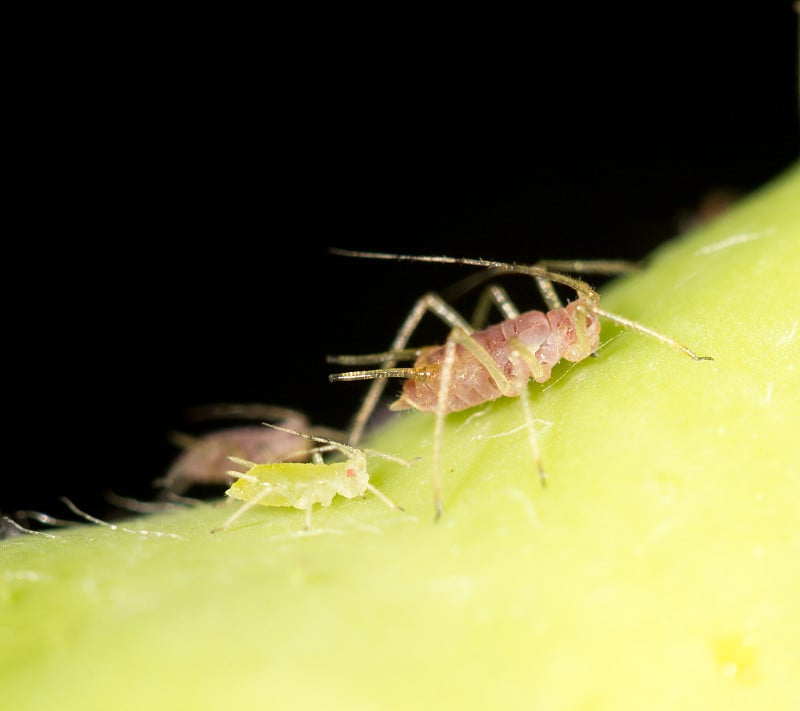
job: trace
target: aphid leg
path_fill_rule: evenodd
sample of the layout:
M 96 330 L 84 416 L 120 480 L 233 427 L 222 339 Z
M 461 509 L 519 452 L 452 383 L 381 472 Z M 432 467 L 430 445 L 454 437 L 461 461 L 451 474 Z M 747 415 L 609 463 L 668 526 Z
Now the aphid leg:
M 439 391 L 437 395 L 437 408 L 435 418 L 433 445 L 433 459 L 432 463 L 433 471 L 433 489 L 435 512 L 435 520 L 439 520 L 443 512 L 441 462 L 441 450 L 446 412 L 447 401 L 455 356 L 457 342 L 452 333 L 446 343 L 442 366 L 442 371 Z
M 460 345 L 471 353 L 487 371 L 503 395 L 513 396 L 511 384 L 488 352 L 463 329 L 455 328 L 449 333 L 442 362 L 440 384 L 437 396 L 437 404 L 435 418 L 433 446 L 433 483 L 435 514 L 435 521 L 443 514 L 441 462 L 441 449 L 449 394 L 456 353 L 456 347 Z
M 684 345 L 633 320 L 600 308 L 598 299 L 586 298 L 587 307 L 579 306 L 576 310 L 576 326 L 577 346 L 584 352 L 588 351 L 587 319 L 589 310 L 597 316 L 602 317 L 626 328 L 654 338 L 664 344 L 682 352 L 696 361 L 703 360 L 714 361 L 713 357 L 699 355 Z M 606 275 L 614 275 L 636 270 L 638 266 L 630 262 L 609 260 L 583 261 L 556 261 L 552 260 L 538 263 L 548 269 L 561 269 L 578 273 L 592 273 Z M 560 308 L 563 304 L 554 287 L 552 279 L 547 275 L 533 275 L 537 285 L 543 298 L 551 309 Z
M 496 306 L 505 319 L 517 318 L 520 313 L 504 288 L 493 284 L 483 291 L 473 317 L 473 324 L 477 329 L 482 327 L 488 320 L 489 307 Z M 534 420 L 531 412 L 529 392 L 527 386 L 521 389 L 520 396 L 531 453 L 542 485 L 546 487 L 546 476 L 537 439 Z M 544 369 L 532 351 L 517 340 L 512 338 L 509 342 L 513 350 L 510 355 L 517 369 L 521 369 L 522 362 L 526 364 L 533 377 L 540 379 L 544 377 Z M 508 381 L 485 350 L 472 339 L 467 337 L 462 343 L 485 367 L 502 392 L 504 387 L 508 388 Z M 578 336 L 579 341 L 588 342 L 585 317 L 581 321 Z M 557 299 L 551 282 L 544 280 L 548 285 Z
M 311 531 L 312 525 L 313 503 L 312 501 L 305 510 L 304 525 L 304 531 Z M 327 448 L 320 447 L 312 450 L 311 457 L 312 461 L 316 464 L 323 464 L 324 460 L 322 454 L 322 450 L 329 451 Z
M 226 519 L 220 527 L 211 530 L 211 534 L 225 531 L 243 515 L 249 510 L 257 505 L 270 494 L 273 488 L 270 484 L 262 482 L 257 478 L 244 473 L 236 472 L 230 472 L 238 477 L 259 484 L 263 487 L 261 491 L 252 498 L 242 504 L 231 516 Z
M 575 347 L 581 354 L 590 354 L 592 350 L 588 329 L 587 321 L 588 317 L 588 309 L 583 303 L 579 303 L 575 309 L 575 325 L 576 343 Z
M 657 332 L 637 322 L 627 318 L 604 310 L 598 307 L 593 307 L 592 310 L 595 314 L 636 332 L 652 337 L 664 344 L 682 352 L 696 361 L 705 360 L 713 362 L 714 358 L 710 356 L 700 356 L 687 347 L 667 336 Z
M 395 509 L 399 511 L 404 511 L 404 509 L 379 490 L 373 485 L 369 483 L 366 484 L 366 489 L 386 504 L 390 508 Z
M 398 359 L 397 354 L 404 352 L 410 338 L 425 314 L 430 312 L 436 315 L 453 328 L 460 328 L 468 333 L 472 333 L 472 328 L 460 314 L 435 293 L 431 292 L 420 298 L 415 304 L 397 334 L 389 350 L 387 359 L 382 362 L 381 372 L 360 371 L 358 379 L 373 379 L 360 408 L 353 421 L 348 439 L 349 444 L 355 446 L 360 441 L 366 426 L 387 384 L 386 377 L 413 377 L 414 369 L 399 369 L 394 371 Z M 356 379 L 351 373 L 340 373 L 328 377 L 334 382 Z
M 484 328 L 489 320 L 489 310 L 493 304 L 500 312 L 504 319 L 511 319 L 519 317 L 520 313 L 508 294 L 506 290 L 498 285 L 491 285 L 482 291 L 472 317 L 472 325 L 475 330 L 480 330 Z
M 621 260 L 543 260 L 538 262 L 537 266 L 541 267 L 548 272 L 559 272 L 564 271 L 577 274 L 593 274 L 607 276 L 613 276 L 637 270 L 638 266 L 634 263 Z M 544 275 L 534 277 L 539 292 L 550 310 L 562 308 L 564 304 L 554 287 L 553 280 Z
M 531 411 L 529 391 L 527 385 L 520 390 L 520 399 L 523 411 L 527 434 L 533 460 L 542 486 L 546 486 L 547 478 L 542 459 L 535 428 L 535 423 Z M 534 377 L 543 375 L 543 368 L 531 350 L 523 345 L 516 339 L 511 339 L 510 344 L 512 348 L 511 358 L 517 368 L 521 367 L 522 361 L 527 365 Z
M 337 451 L 346 456 L 348 454 L 355 459 L 354 454 L 371 455 L 407 467 L 411 466 L 409 462 L 402 458 L 369 448 L 357 449 L 342 444 L 317 435 L 313 435 L 297 432 L 281 427 L 264 423 L 268 427 L 281 430 L 321 443 L 325 446 L 312 449 L 312 460 L 316 463 L 320 464 L 324 463 L 322 452 L 327 451 Z M 402 511 L 405 510 L 373 485 L 367 482 L 366 489 L 376 496 L 390 508 Z M 311 513 L 307 513 L 308 518 L 310 522 Z

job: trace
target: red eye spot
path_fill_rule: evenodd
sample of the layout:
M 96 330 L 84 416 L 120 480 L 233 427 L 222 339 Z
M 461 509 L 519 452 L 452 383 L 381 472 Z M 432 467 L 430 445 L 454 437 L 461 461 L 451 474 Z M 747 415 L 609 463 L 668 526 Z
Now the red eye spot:
M 350 468 L 346 470 L 346 476 L 351 478 L 356 476 L 356 471 L 352 468 Z

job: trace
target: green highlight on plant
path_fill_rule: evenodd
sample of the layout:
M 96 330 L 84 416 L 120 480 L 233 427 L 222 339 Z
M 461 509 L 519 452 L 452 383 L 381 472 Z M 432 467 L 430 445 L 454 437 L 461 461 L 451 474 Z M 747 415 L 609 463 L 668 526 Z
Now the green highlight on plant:
M 796 447 L 800 405 L 800 168 L 796 166 L 712 222 L 674 240 L 650 256 L 643 271 L 616 280 L 602 291 L 602 306 L 673 337 L 715 361 L 696 361 L 645 336 L 607 325 L 598 357 L 556 367 L 552 380 L 529 389 L 548 486 L 542 487 L 532 461 L 519 399 L 505 399 L 447 417 L 442 450 L 444 516 L 435 524 L 431 480 L 432 415 L 403 412 L 365 445 L 412 462 L 411 468 L 369 458 L 370 482 L 404 510 L 389 510 L 377 497 L 333 499 L 330 507 L 316 508 L 309 532 L 298 509 L 254 506 L 225 531 L 211 535 L 234 511 L 225 501 L 124 522 L 116 529 L 87 524 L 53 531 L 57 539 L 29 534 L 0 541 L 0 695 L 6 708 L 217 709 L 221 708 L 428 709 L 703 709 L 793 709 L 800 706 L 800 514 L 800 469 Z M 144 534 L 142 529 L 174 534 L 177 538 Z

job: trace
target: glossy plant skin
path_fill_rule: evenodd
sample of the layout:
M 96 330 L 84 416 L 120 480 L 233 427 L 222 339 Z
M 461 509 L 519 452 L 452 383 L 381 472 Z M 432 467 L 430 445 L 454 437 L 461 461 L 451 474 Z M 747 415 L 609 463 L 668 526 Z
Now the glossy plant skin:
M 279 508 L 252 510 L 225 533 L 208 535 L 231 511 L 213 505 L 137 520 L 135 527 L 179 533 L 182 540 L 134 535 L 87 525 L 57 532 L 61 539 L 21 536 L 0 542 L 0 689 L 8 708 L 218 709 L 252 707 L 350 709 L 462 708 L 547 709 L 792 709 L 800 706 L 800 616 L 800 468 L 796 447 L 800 409 L 800 165 L 709 224 L 662 247 L 640 273 L 620 279 L 603 291 L 603 306 L 677 337 L 716 361 L 696 362 L 644 337 L 605 327 L 599 357 L 555 369 L 550 387 L 531 384 L 531 402 L 550 479 L 545 490 L 532 469 L 517 398 L 448 416 L 443 447 L 445 516 L 431 522 L 430 414 L 405 412 L 366 445 L 420 462 L 408 469 L 375 461 L 370 480 L 407 511 L 399 514 L 373 498 L 335 501 L 315 515 L 313 533 L 298 531 L 299 511 Z

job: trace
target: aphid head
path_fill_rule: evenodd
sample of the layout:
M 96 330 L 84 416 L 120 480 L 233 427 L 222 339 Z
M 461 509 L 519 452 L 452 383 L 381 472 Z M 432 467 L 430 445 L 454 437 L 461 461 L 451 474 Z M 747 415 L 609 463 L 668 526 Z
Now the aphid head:
M 347 498 L 354 498 L 363 495 L 367 487 L 369 480 L 369 475 L 365 460 L 361 461 L 351 460 L 343 463 L 343 475 L 337 478 L 337 491 L 343 496 Z

